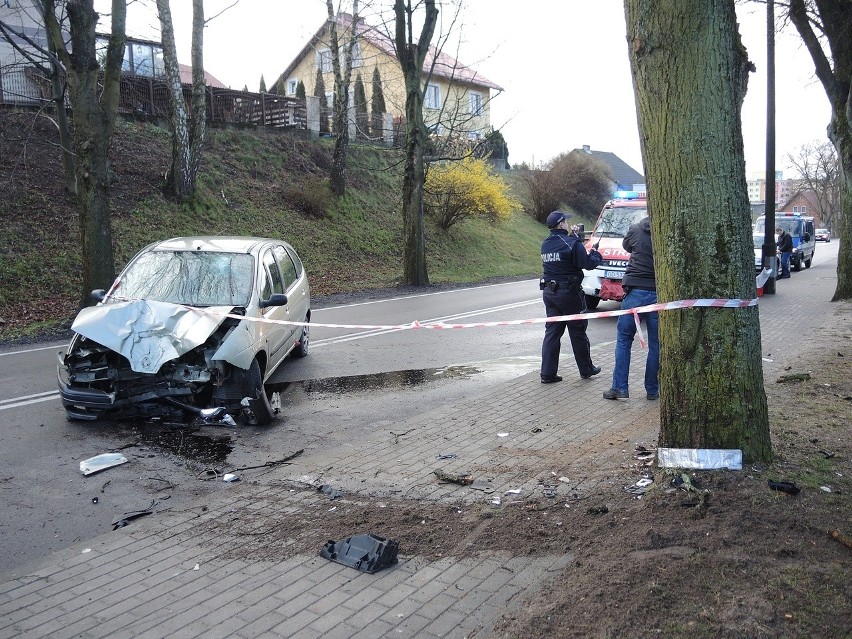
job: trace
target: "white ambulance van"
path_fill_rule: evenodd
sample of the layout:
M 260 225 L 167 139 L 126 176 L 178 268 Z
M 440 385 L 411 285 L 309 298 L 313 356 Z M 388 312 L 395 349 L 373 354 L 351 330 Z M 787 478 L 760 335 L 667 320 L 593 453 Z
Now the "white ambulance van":
M 591 310 L 596 308 L 601 300 L 621 301 L 625 294 L 621 285 L 630 255 L 622 246 L 623 239 L 630 226 L 647 216 L 647 201 L 644 193 L 636 191 L 616 191 L 613 199 L 605 204 L 585 245 L 588 250 L 596 245 L 604 260 L 596 269 L 584 271 L 582 286 L 586 299 L 587 308 Z

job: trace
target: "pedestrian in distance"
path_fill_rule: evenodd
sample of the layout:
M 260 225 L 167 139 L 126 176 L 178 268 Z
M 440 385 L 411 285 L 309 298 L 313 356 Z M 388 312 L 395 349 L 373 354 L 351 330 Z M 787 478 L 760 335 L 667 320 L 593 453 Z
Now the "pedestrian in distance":
M 626 294 L 622 301 L 622 310 L 630 309 L 657 303 L 653 250 L 649 216 L 630 226 L 622 242 L 623 248 L 631 254 L 622 282 Z M 629 397 L 628 381 L 632 346 L 637 329 L 633 314 L 625 314 L 618 317 L 617 326 L 617 335 L 612 387 L 603 393 L 603 398 L 614 400 Z M 647 400 L 657 400 L 659 395 L 659 361 L 658 312 L 640 313 L 639 318 L 646 323 L 648 351 L 646 362 L 644 382 Z
M 781 272 L 777 279 L 791 278 L 790 265 L 793 247 L 792 236 L 779 226 L 776 230 L 778 237 L 776 244 L 780 258 Z
M 569 225 L 568 219 L 569 215 L 560 211 L 554 211 L 548 215 L 546 222 L 551 234 L 542 242 L 541 253 L 543 268 L 543 275 L 540 282 L 547 317 L 579 314 L 586 311 L 585 296 L 582 289 L 583 271 L 596 268 L 603 259 L 596 249 L 587 252 L 579 235 L 579 227 Z M 561 381 L 562 377 L 557 375 L 562 337 L 567 327 L 575 360 L 582 379 L 588 379 L 600 373 L 601 368 L 593 364 L 590 351 L 590 342 L 586 334 L 588 320 L 546 322 L 542 350 L 541 383 L 552 383 Z

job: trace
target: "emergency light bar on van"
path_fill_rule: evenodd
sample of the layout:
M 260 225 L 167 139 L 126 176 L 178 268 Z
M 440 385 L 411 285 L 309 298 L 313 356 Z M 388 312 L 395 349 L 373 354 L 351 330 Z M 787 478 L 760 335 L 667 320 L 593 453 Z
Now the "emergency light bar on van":
M 613 195 L 613 199 L 640 199 L 640 194 L 636 191 L 616 191 Z

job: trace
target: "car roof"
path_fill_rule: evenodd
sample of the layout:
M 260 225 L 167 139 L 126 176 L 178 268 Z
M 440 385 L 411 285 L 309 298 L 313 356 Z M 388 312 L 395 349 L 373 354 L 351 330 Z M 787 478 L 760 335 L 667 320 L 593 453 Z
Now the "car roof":
M 148 245 L 147 250 L 193 251 L 214 252 L 252 253 L 257 251 L 264 244 L 272 244 L 289 245 L 282 240 L 267 238 L 244 236 L 190 236 L 172 238 Z

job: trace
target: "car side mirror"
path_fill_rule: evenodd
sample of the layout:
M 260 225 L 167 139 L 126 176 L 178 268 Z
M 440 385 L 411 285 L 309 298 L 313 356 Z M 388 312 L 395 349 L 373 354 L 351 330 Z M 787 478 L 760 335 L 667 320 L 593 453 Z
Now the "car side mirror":
M 286 294 L 274 293 L 266 300 L 261 300 L 259 304 L 259 308 L 265 308 L 269 307 L 282 306 L 286 305 L 288 303 L 288 299 Z
M 90 300 L 95 304 L 102 302 L 106 296 L 106 291 L 103 289 L 96 289 L 90 292 Z

